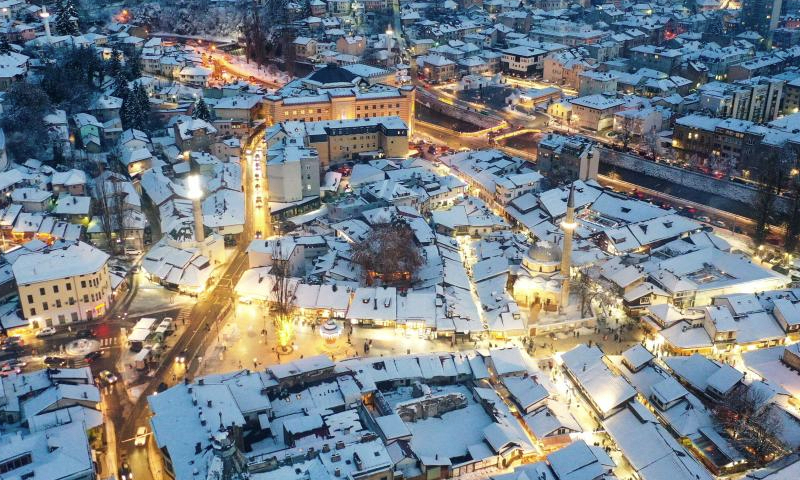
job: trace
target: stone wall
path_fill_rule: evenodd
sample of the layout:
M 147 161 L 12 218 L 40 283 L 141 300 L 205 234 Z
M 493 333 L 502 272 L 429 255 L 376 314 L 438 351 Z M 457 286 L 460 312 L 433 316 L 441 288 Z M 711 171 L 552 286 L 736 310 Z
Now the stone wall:
M 432 110 L 443 114 L 478 126 L 484 129 L 499 126 L 502 122 L 502 118 L 481 114 L 480 113 L 462 108 L 458 106 L 445 103 L 439 100 L 433 95 L 423 89 L 418 89 L 416 97 L 416 102 L 426 106 Z
M 708 192 L 715 195 L 749 204 L 755 204 L 758 192 L 756 188 L 748 185 L 732 182 L 728 180 L 715 178 L 711 176 L 661 163 L 657 163 L 638 156 L 605 148 L 599 146 L 600 158 L 600 163 L 640 173 L 644 175 L 669 181 L 682 186 L 703 192 Z M 782 212 L 788 212 L 789 202 L 787 198 L 779 197 L 775 203 L 777 209 Z

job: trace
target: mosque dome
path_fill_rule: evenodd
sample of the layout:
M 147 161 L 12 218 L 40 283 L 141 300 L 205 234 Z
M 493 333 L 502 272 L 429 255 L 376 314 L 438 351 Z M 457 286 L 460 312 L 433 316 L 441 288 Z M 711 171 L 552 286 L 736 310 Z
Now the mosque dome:
M 309 75 L 306 79 L 322 85 L 330 84 L 351 83 L 359 76 L 350 71 L 335 64 L 331 63 Z
M 531 246 L 528 252 L 528 257 L 538 263 L 560 262 L 561 258 L 561 250 L 548 241 L 538 241 L 535 245 Z

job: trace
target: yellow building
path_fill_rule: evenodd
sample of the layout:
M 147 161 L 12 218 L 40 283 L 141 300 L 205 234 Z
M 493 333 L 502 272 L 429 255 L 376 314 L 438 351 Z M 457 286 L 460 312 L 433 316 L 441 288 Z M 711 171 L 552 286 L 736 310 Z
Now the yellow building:
M 84 242 L 74 242 L 20 255 L 13 263 L 12 268 L 17 284 L 18 292 L 23 315 L 34 328 L 72 323 L 89 320 L 105 314 L 112 301 L 112 292 L 107 263 L 110 255 Z
M 408 127 L 402 119 L 395 116 L 356 119 L 308 122 L 285 122 L 274 126 L 266 132 L 266 140 L 269 147 L 289 137 L 302 138 L 302 145 L 317 150 L 322 170 L 326 169 L 331 164 L 344 163 L 361 155 L 380 156 L 390 158 L 406 157 L 408 150 Z
M 268 124 L 274 124 L 286 121 L 303 121 L 310 122 L 332 120 L 344 120 L 396 116 L 403 120 L 409 129 L 413 129 L 415 92 L 415 87 L 410 85 L 398 87 L 380 83 L 372 83 L 344 67 L 331 64 L 316 71 L 305 78 L 293 81 L 265 99 L 264 110 Z

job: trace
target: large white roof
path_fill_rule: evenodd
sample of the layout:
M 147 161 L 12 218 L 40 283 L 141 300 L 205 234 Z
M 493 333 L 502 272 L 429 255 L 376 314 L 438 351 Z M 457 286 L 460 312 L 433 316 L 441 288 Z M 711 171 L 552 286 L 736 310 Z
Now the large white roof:
M 27 284 L 93 273 L 99 271 L 107 262 L 109 255 L 102 251 L 84 242 L 76 242 L 60 248 L 53 248 L 43 251 L 29 253 L 19 257 L 12 267 L 18 284 Z

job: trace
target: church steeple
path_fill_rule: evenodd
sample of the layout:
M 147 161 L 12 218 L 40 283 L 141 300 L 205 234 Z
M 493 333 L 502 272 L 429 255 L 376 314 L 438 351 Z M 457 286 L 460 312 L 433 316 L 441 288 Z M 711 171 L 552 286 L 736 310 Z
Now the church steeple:
M 562 309 L 569 304 L 571 258 L 573 234 L 574 230 L 577 226 L 575 222 L 575 206 L 574 193 L 575 187 L 574 181 L 570 188 L 567 204 L 565 219 L 561 222 L 561 228 L 564 233 L 560 272 L 562 277 L 561 295 L 560 308 Z

